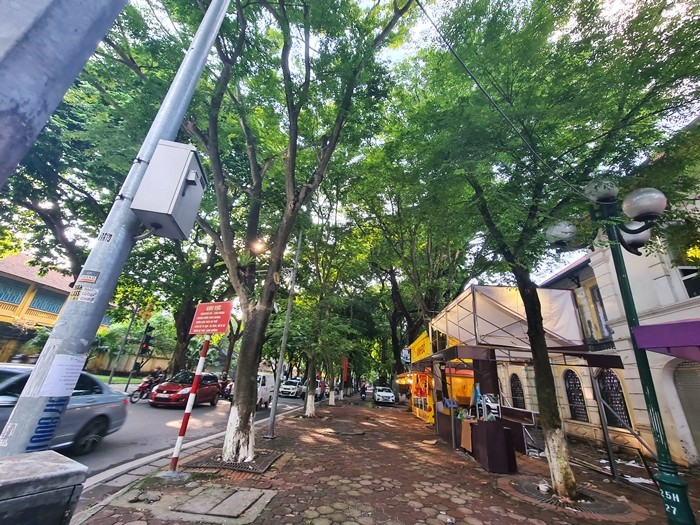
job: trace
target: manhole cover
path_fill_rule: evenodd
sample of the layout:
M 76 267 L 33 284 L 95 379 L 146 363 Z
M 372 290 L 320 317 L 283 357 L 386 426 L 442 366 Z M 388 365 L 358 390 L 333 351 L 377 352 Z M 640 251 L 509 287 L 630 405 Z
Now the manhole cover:
M 503 477 L 499 479 L 497 483 L 500 489 L 514 497 L 540 506 L 572 511 L 579 515 L 583 513 L 591 518 L 613 522 L 630 522 L 635 521 L 648 514 L 646 510 L 628 501 L 618 501 L 600 492 L 586 488 L 577 489 L 581 498 L 577 501 L 564 501 L 548 493 L 542 493 L 539 489 L 540 478 L 522 477 L 515 479 Z
M 264 473 L 272 464 L 276 460 L 283 455 L 282 453 L 268 450 L 258 450 L 255 455 L 254 460 L 250 462 L 226 462 L 222 460 L 220 452 L 214 452 L 206 456 L 184 464 L 185 468 L 221 468 L 251 473 Z

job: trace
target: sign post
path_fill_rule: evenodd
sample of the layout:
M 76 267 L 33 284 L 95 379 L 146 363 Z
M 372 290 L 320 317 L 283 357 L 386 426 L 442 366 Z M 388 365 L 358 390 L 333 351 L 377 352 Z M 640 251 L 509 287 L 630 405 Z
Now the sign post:
M 205 335 L 195 375 L 191 389 L 170 465 L 170 471 L 176 471 L 180 453 L 191 413 L 195 402 L 197 390 L 200 382 L 212 333 L 225 333 L 228 329 L 233 304 L 229 301 L 220 303 L 202 303 L 198 305 L 193 319 L 189 333 L 193 335 Z

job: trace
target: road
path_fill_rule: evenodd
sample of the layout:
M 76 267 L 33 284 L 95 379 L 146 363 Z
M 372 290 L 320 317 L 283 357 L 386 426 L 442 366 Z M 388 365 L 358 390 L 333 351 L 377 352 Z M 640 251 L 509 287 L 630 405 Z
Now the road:
M 116 466 L 164 450 L 173 449 L 180 429 L 184 409 L 170 408 L 151 408 L 145 400 L 129 405 L 126 423 L 119 431 L 106 437 L 97 449 L 89 455 L 72 457 L 77 461 L 89 467 L 89 477 Z M 231 404 L 227 401 L 221 400 L 215 408 L 206 404 L 195 406 L 189 421 L 184 443 L 225 431 Z M 277 416 L 302 405 L 302 400 L 290 398 L 278 398 Z M 256 421 L 268 418 L 270 413 L 269 408 L 257 412 Z

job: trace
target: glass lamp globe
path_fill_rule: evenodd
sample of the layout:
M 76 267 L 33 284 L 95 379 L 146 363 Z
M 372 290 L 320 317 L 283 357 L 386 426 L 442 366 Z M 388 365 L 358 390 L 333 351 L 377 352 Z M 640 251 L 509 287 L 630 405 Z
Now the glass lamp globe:
M 600 180 L 598 181 L 594 181 L 590 183 L 585 187 L 584 192 L 587 196 L 597 202 L 614 202 L 616 199 L 620 189 L 610 180 Z
M 548 228 L 545 232 L 546 237 L 549 243 L 555 246 L 563 246 L 573 239 L 576 233 L 576 228 L 572 223 L 565 221 L 560 221 Z
M 638 233 L 628 233 L 620 229 L 619 233 L 626 244 L 633 248 L 640 248 L 647 244 L 651 238 L 651 229 L 648 228 Z M 625 224 L 626 229 L 635 230 L 644 226 L 645 223 L 633 221 Z
M 622 210 L 627 216 L 636 221 L 655 220 L 663 213 L 667 205 L 667 200 L 664 194 L 660 191 L 653 188 L 640 188 L 629 193 L 622 202 Z

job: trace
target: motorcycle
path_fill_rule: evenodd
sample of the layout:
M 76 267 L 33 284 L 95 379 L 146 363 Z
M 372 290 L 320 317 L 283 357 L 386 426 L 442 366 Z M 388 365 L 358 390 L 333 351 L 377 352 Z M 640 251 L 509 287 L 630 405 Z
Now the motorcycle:
M 233 397 L 233 391 L 234 383 L 230 380 L 226 385 L 221 391 L 221 397 L 226 400 L 232 401 Z
M 158 382 L 150 376 L 143 378 L 142 382 L 137 387 L 131 394 L 129 399 L 131 403 L 135 403 L 142 399 L 146 399 L 149 397 L 151 390 L 155 387 Z

